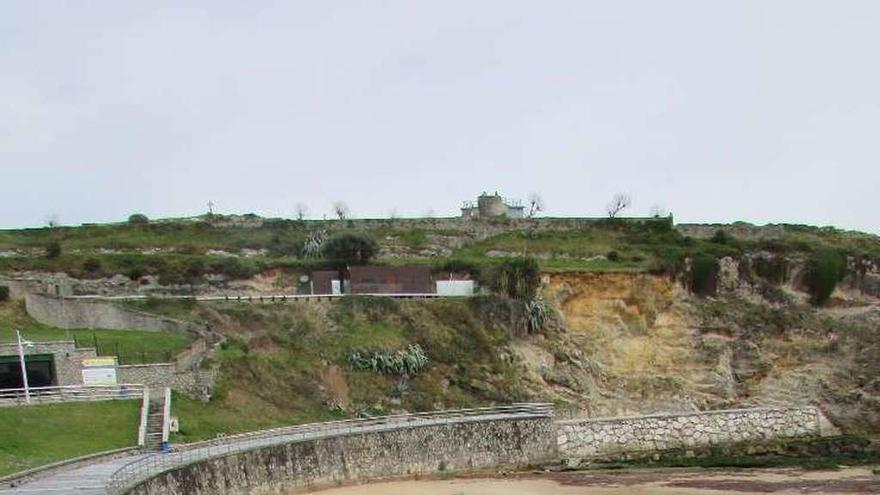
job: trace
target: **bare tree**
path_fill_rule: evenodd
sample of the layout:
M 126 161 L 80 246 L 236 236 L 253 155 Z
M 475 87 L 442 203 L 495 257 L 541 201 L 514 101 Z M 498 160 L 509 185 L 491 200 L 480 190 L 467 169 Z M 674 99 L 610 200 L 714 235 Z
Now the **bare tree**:
M 296 216 L 297 220 L 302 221 L 306 216 L 308 212 L 308 206 L 302 202 L 298 202 L 295 207 Z
M 650 216 L 656 218 L 660 218 L 668 216 L 668 210 L 659 204 L 656 204 L 651 207 L 650 212 Z
M 541 196 L 538 193 L 534 192 L 529 195 L 529 205 L 527 213 L 527 218 L 532 218 L 538 214 L 539 212 L 543 212 L 545 208 L 545 204 Z
M 629 195 L 622 193 L 616 193 L 613 198 L 611 202 L 606 206 L 606 211 L 609 217 L 610 218 L 614 218 L 622 211 L 627 208 L 631 205 L 631 199 Z
M 60 219 L 58 213 L 51 212 L 46 214 L 44 221 L 47 227 L 51 229 L 56 228 L 60 226 Z
M 338 218 L 340 220 L 345 220 L 348 216 L 350 214 L 350 210 L 346 203 L 341 201 L 337 201 L 333 203 L 333 209 L 334 213 Z

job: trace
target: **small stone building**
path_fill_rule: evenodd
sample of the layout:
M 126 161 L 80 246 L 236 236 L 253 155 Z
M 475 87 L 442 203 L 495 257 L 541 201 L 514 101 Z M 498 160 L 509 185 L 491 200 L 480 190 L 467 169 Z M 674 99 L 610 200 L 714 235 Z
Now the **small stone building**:
M 461 209 L 463 219 L 474 219 L 500 217 L 515 218 L 524 218 L 524 207 L 520 201 L 501 197 L 498 193 L 491 195 L 484 192 L 478 197 L 476 202 L 469 201 L 464 204 Z
M 96 349 L 88 348 L 76 348 L 74 341 L 59 341 L 57 342 L 38 342 L 25 349 L 25 360 L 28 376 L 29 386 L 34 387 L 79 385 L 83 384 L 82 368 L 84 359 L 96 358 Z M 23 387 L 17 344 L 2 343 L 0 347 L 0 389 L 19 388 Z

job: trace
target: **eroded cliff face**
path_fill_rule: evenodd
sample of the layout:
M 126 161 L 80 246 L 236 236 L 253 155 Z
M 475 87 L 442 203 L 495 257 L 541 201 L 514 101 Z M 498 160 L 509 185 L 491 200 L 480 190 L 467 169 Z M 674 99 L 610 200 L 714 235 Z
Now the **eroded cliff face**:
M 541 370 L 542 379 L 564 399 L 573 401 L 581 414 L 600 415 L 689 410 L 726 404 L 733 393 L 729 374 L 723 367 L 729 356 L 708 356 L 701 351 L 697 317 L 687 292 L 668 277 L 633 273 L 563 273 L 544 275 L 544 298 L 558 309 L 563 321 L 563 329 L 549 338 L 547 343 L 554 353 L 554 364 Z
M 219 391 L 212 406 L 234 417 L 255 417 L 253 426 L 264 427 L 281 424 L 292 415 L 317 421 L 338 415 L 381 414 L 537 400 L 556 401 L 563 416 L 591 417 L 763 406 L 816 405 L 842 430 L 876 435 L 880 428 L 880 304 L 861 293 L 849 298 L 846 286 L 836 293 L 830 307 L 813 308 L 792 284 L 778 288 L 797 297 L 770 299 L 746 285 L 708 297 L 695 296 L 680 282 L 665 276 L 637 273 L 543 273 L 541 294 L 555 314 L 540 331 L 529 333 L 523 328 L 523 303 L 496 296 L 403 301 L 365 297 L 306 303 L 203 303 L 186 305 L 198 321 L 210 321 L 214 329 L 227 335 L 227 349 L 219 353 Z M 407 377 L 351 368 L 346 357 L 352 349 L 400 350 L 410 345 L 421 345 L 430 360 L 427 369 Z M 169 300 L 167 311 L 179 318 L 180 305 Z
M 872 362 L 869 354 L 880 350 L 880 307 L 860 293 L 857 300 L 843 301 L 835 309 L 817 309 L 801 303 L 802 298 L 793 298 L 786 304 L 772 303 L 753 293 L 726 292 L 710 298 L 696 297 L 668 277 L 644 274 L 612 273 L 545 273 L 543 296 L 557 308 L 562 323 L 556 331 L 513 344 L 549 398 L 568 402 L 574 414 L 596 416 L 768 405 L 811 404 L 821 406 L 831 418 L 846 429 L 870 433 L 880 430 L 880 365 Z M 845 299 L 846 290 L 837 295 Z

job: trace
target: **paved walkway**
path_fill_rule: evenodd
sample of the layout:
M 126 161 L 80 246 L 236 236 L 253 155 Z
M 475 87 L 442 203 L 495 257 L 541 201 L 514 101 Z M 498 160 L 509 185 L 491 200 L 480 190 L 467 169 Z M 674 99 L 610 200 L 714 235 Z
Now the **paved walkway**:
M 64 494 L 105 495 L 105 483 L 114 472 L 126 464 L 156 454 L 140 455 L 127 456 L 72 469 L 58 472 L 45 478 L 27 482 L 21 486 L 12 489 L 0 490 L 0 494 L 36 494 L 55 495 Z
M 97 463 L 56 473 L 45 478 L 32 481 L 12 489 L 0 490 L 1 495 L 47 495 L 74 494 L 81 495 L 107 495 L 106 486 L 112 475 L 125 466 L 128 474 L 127 484 L 146 479 L 155 474 L 192 462 L 265 446 L 289 443 L 297 441 L 347 434 L 381 431 L 454 423 L 547 417 L 547 413 L 525 411 L 521 412 L 490 412 L 463 416 L 422 416 L 383 418 L 362 422 L 336 422 L 298 426 L 243 435 L 168 454 L 139 454 Z

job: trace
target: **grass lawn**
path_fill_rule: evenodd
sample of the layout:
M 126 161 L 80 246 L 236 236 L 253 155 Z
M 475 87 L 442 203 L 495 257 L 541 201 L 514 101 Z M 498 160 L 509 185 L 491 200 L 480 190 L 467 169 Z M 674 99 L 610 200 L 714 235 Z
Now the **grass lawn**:
M 79 456 L 136 445 L 139 419 L 140 400 L 113 401 L 9 407 L 0 408 L 0 476 Z
M 212 439 L 221 433 L 228 435 L 291 425 L 341 419 L 318 406 L 313 410 L 301 410 L 290 412 L 284 412 L 272 405 L 250 398 L 245 402 L 233 397 L 221 402 L 204 403 L 175 393 L 172 402 L 172 416 L 179 417 L 180 431 L 171 435 L 171 443 L 188 443 Z
M 117 349 L 121 364 L 137 364 L 145 362 L 166 362 L 188 346 L 192 339 L 188 334 L 172 332 L 156 332 L 133 330 L 99 330 L 79 329 L 67 330 L 50 327 L 39 323 L 30 318 L 25 311 L 23 303 L 16 301 L 0 302 L 0 343 L 15 342 L 16 338 L 15 330 L 20 330 L 25 339 L 33 341 L 43 341 L 76 340 L 81 347 L 94 347 L 97 341 L 98 355 L 117 355 Z

